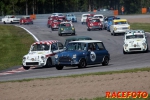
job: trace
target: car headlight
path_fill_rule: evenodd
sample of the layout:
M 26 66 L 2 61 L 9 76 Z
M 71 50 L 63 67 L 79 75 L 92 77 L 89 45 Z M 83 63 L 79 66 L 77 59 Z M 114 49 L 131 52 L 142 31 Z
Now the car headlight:
M 117 30 L 116 26 L 115 28 L 114 26 L 114 30 Z
M 90 24 L 90 26 L 93 26 L 93 24 Z
M 55 56 L 56 60 L 58 57 L 57 53 Z
M 63 30 L 63 28 L 60 29 Z
M 42 56 L 41 55 L 41 59 L 44 59 L 46 57 Z
M 73 31 L 75 28 L 72 28 Z
M 142 43 L 143 46 L 146 46 L 146 43 Z
M 73 58 L 76 58 L 76 54 L 75 55 L 74 53 Z
M 126 47 L 129 45 L 127 44 L 123 45 Z

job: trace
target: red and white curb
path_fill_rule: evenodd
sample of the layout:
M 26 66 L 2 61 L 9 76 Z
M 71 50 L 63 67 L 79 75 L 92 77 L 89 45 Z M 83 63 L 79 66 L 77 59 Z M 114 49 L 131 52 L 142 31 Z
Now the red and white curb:
M 4 72 L 0 73 L 0 76 L 5 75 L 13 74 L 21 72 L 28 71 L 27 69 L 26 71 L 23 67 L 20 67 L 20 68 L 9 71 Z M 32 69 L 36 67 L 32 67 L 28 70 L 31 70 Z

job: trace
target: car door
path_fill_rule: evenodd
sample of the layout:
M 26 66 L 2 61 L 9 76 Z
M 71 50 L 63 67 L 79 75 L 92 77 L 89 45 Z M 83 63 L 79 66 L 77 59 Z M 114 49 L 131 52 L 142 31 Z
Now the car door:
M 87 48 L 88 46 L 87 53 L 87 63 L 89 64 L 93 64 L 97 63 L 97 58 L 98 60 L 97 56 L 97 52 L 94 48 L 94 44 L 92 43 L 88 43 L 88 44 Z
M 97 63 L 101 63 L 102 62 L 104 57 L 106 54 L 106 50 L 102 42 L 97 42 L 96 44 L 95 42 L 96 49 L 97 53 L 96 51 L 97 59 Z
M 51 45 L 52 57 L 51 55 L 52 62 L 55 62 L 55 54 L 57 54 L 59 52 L 58 43 L 54 43 Z
M 58 42 L 59 53 L 60 51 L 61 53 L 64 49 L 64 47 L 62 43 Z

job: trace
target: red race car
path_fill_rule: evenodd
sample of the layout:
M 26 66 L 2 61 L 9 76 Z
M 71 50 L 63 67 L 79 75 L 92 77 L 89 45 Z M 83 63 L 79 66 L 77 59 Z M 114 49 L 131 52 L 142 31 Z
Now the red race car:
M 93 29 L 97 29 L 102 30 L 103 28 L 103 26 L 99 18 L 93 18 L 89 20 L 87 24 L 87 30 L 89 31 Z
M 20 25 L 25 24 L 23 25 L 28 24 L 33 24 L 33 20 L 29 17 L 31 16 L 23 16 L 20 20 Z
M 87 16 L 86 23 L 87 24 L 90 19 L 93 19 L 91 18 L 95 15 L 93 14 L 91 14 Z
M 51 30 L 54 31 L 54 30 L 59 28 L 59 24 L 63 21 L 54 19 L 51 24 Z
M 52 21 L 56 19 L 56 17 L 54 16 L 50 16 L 49 18 L 48 16 L 47 27 L 50 28 L 51 27 Z

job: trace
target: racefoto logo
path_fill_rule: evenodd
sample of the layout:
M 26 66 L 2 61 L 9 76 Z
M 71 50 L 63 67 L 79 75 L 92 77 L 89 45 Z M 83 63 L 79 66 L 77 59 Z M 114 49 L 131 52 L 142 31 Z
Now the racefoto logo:
M 145 92 L 138 91 L 140 92 L 133 92 L 129 91 L 127 92 L 106 92 L 106 98 L 136 98 L 134 99 L 139 98 L 148 98 L 148 93 L 144 91 Z

